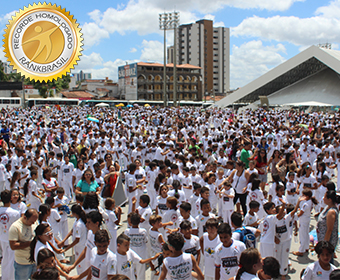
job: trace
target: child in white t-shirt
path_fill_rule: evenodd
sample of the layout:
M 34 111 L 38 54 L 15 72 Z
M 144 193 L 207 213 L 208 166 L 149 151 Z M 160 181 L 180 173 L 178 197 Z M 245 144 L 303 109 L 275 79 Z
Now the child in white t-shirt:
M 111 238 L 109 248 L 112 252 L 116 252 L 117 248 L 116 240 L 117 238 L 117 226 L 119 225 L 122 211 L 120 207 L 115 208 L 115 200 L 112 198 L 107 198 L 105 201 L 105 211 L 106 215 L 104 215 L 106 225 L 111 235 Z
M 267 215 L 264 219 L 260 225 L 261 235 L 260 252 L 262 257 L 274 257 L 275 255 L 275 241 L 276 227 L 277 221 L 283 217 L 286 204 L 285 204 L 282 199 L 283 205 L 282 203 L 283 207 L 280 208 L 280 211 L 277 215 L 275 205 L 273 202 L 268 202 L 264 205 L 264 209 L 267 214 Z
M 224 182 L 221 190 L 219 191 L 220 195 L 220 199 L 222 199 L 222 214 L 223 222 L 231 224 L 231 215 L 233 212 L 235 207 L 234 202 L 235 192 L 233 188 L 232 187 L 231 183 L 227 182 Z
M 192 234 L 192 227 L 190 221 L 186 220 L 187 221 L 182 221 L 180 225 L 180 231 L 183 236 L 185 241 L 184 245 L 182 249 L 183 252 L 192 254 L 196 259 L 197 263 L 201 262 L 200 261 L 200 242 L 198 237 Z
M 259 218 L 257 214 L 257 213 L 259 210 L 260 204 L 256 201 L 254 200 L 249 203 L 249 208 L 250 208 L 245 217 L 243 223 L 244 226 L 256 227 L 257 228 L 259 224 Z
M 152 261 L 153 260 L 157 259 L 160 254 L 160 252 L 151 258 L 147 259 L 142 259 L 137 253 L 130 249 L 130 237 L 123 233 L 118 236 L 117 241 L 117 274 L 122 274 L 128 277 L 132 280 L 136 280 L 135 271 L 138 264 L 144 264 Z M 143 275 L 138 275 L 139 279 Z M 146 277 L 144 276 L 143 280 Z M 145 269 L 144 272 L 145 275 Z
M 93 248 L 91 252 L 90 262 L 91 268 L 91 279 L 106 280 L 110 278 L 108 277 L 114 276 L 117 272 L 117 257 L 113 252 L 108 249 L 110 241 L 108 233 L 106 230 L 100 230 L 95 233 L 94 238 L 96 247 Z

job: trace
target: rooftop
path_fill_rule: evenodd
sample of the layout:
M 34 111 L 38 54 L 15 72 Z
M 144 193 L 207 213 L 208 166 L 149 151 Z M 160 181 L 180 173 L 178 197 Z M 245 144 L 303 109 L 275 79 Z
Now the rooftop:
M 136 64 L 139 66 L 143 66 L 156 67 L 163 67 L 164 65 L 165 64 L 155 63 L 144 62 L 140 62 Z M 201 67 L 189 64 L 183 64 L 181 65 L 176 65 L 177 68 L 194 69 L 201 69 Z M 174 66 L 173 62 L 168 64 L 166 64 L 166 67 L 173 68 Z
M 84 91 L 68 91 L 64 92 L 61 92 L 62 95 L 67 98 L 90 98 L 90 99 L 95 97 L 94 95 L 88 92 Z

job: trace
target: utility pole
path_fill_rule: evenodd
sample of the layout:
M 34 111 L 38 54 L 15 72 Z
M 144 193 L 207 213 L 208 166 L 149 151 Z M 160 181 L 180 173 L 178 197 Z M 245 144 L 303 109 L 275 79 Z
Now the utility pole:
M 164 58 L 163 81 L 163 96 L 164 106 L 167 106 L 167 94 L 166 87 L 167 83 L 166 76 L 166 30 L 174 29 L 174 59 L 173 82 L 173 103 L 175 107 L 177 104 L 177 88 L 176 65 L 177 55 L 176 36 L 176 30 L 179 23 L 179 12 L 174 11 L 173 13 L 167 13 L 159 14 L 159 21 L 160 29 L 165 31 L 164 32 Z

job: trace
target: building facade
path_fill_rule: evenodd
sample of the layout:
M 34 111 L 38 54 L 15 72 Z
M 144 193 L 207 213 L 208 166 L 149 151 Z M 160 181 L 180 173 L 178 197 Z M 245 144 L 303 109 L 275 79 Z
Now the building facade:
M 164 64 L 152 63 L 139 62 L 131 65 L 120 66 L 118 70 L 119 80 L 119 90 L 122 90 L 125 94 L 126 100 L 153 100 L 158 101 L 163 100 L 163 76 Z M 177 65 L 177 101 L 183 100 L 192 101 L 203 101 L 202 83 L 200 73 L 201 67 L 186 64 L 184 65 Z M 166 83 L 167 101 L 173 101 L 173 64 L 166 64 Z
M 199 66 L 201 67 L 200 73 L 202 76 L 202 82 L 203 92 L 208 95 L 222 95 L 229 91 L 230 85 L 230 51 L 229 28 L 221 27 L 213 27 L 213 21 L 209 20 L 200 20 L 195 23 L 183 25 L 180 25 L 177 30 L 177 64 L 189 64 Z M 173 46 L 168 48 L 168 62 L 173 64 L 174 50 Z
M 82 70 L 78 73 L 73 75 L 76 77 L 76 82 L 80 82 L 84 80 L 92 79 L 92 74 L 90 73 L 84 73 Z

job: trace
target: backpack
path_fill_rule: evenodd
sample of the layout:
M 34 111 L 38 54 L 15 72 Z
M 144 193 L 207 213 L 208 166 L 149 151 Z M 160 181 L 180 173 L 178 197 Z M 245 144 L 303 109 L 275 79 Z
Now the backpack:
M 254 233 L 248 229 L 244 226 L 242 227 L 244 228 L 240 228 L 234 231 L 240 234 L 240 241 L 244 243 L 246 246 L 246 248 L 255 248 L 256 246 L 255 241 L 256 243 L 256 239 Z

